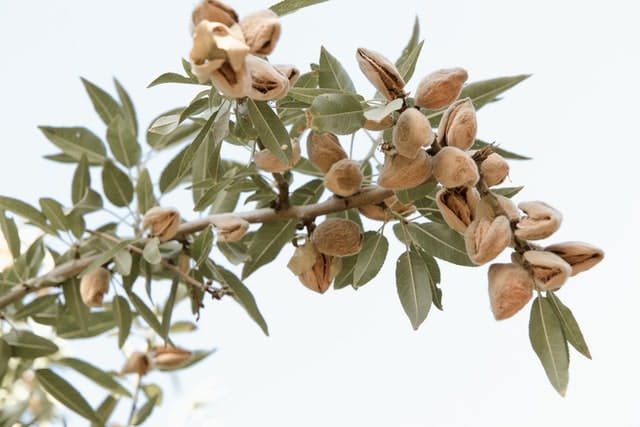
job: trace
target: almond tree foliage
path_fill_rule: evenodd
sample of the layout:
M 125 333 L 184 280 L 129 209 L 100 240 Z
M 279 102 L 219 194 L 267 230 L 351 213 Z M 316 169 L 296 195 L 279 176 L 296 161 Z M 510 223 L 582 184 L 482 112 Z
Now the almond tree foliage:
M 412 78 L 422 47 L 417 19 L 409 40 L 394 64 L 376 51 L 362 48 L 356 54 L 361 69 L 378 91 L 373 97 L 359 94 L 339 59 L 321 47 L 318 61 L 302 74 L 293 66 L 273 66 L 264 59 L 275 46 L 280 31 L 277 17 L 324 0 L 286 0 L 241 21 L 230 7 L 211 0 L 194 11 L 194 47 L 181 72 L 163 73 L 149 85 L 192 84 L 196 96 L 186 105 L 161 114 L 141 134 L 132 100 L 117 79 L 114 94 L 82 79 L 90 101 L 106 127 L 102 138 L 85 127 L 41 127 L 42 134 L 60 151 L 46 158 L 75 168 L 69 200 L 40 197 L 38 206 L 0 195 L 0 225 L 13 261 L 0 275 L 0 425 L 28 424 L 58 418 L 53 399 L 96 425 L 105 425 L 117 405 L 130 405 L 129 426 L 143 423 L 162 400 L 162 390 L 144 377 L 152 369 L 172 371 L 187 368 L 213 353 L 211 349 L 183 349 L 174 344 L 174 335 L 194 330 L 201 311 L 222 298 L 235 300 L 266 335 L 269 329 L 248 287 L 254 272 L 274 260 L 287 244 L 297 247 L 288 266 L 300 283 L 317 292 L 360 287 L 374 281 L 384 262 L 396 262 L 396 285 L 400 302 L 414 330 L 421 326 L 433 306 L 442 311 L 440 261 L 466 266 L 484 265 L 506 249 L 512 251 L 512 264 L 491 264 L 488 275 L 492 309 L 497 320 L 510 317 L 532 300 L 529 330 L 532 346 L 554 388 L 563 395 L 568 384 L 569 344 L 589 359 L 590 352 L 574 317 L 555 292 L 571 277 L 602 260 L 602 250 L 574 241 L 543 247 L 531 242 L 548 236 L 560 227 L 561 214 L 543 202 L 511 202 L 522 187 L 499 187 L 509 170 L 506 161 L 528 159 L 475 138 L 475 112 L 529 76 L 520 75 L 466 83 L 466 72 L 461 69 L 438 70 L 416 83 Z M 129 355 L 125 367 L 105 370 L 79 358 L 60 356 L 59 345 L 67 340 L 84 340 L 107 334 L 113 338 L 113 352 L 123 347 L 130 334 L 148 332 L 147 346 Z M 64 375 L 73 369 L 104 391 L 104 400 L 93 407 Z M 182 206 L 182 212 L 200 211 L 201 216 L 182 217 L 177 209 L 157 206 L 161 196 L 189 188 L 194 206 Z M 150 155 L 174 147 L 180 150 L 156 178 L 146 169 Z M 18 231 L 16 216 L 42 234 L 27 246 Z M 172 315 L 178 304 L 190 304 L 194 321 L 174 321 Z M 153 282 L 170 282 L 169 296 L 154 297 Z M 406 249 L 400 254 L 389 254 L 389 239 L 397 239 Z M 231 146 L 246 148 L 246 156 L 230 158 L 227 153 Z M 355 140 L 369 146 L 361 157 L 353 147 Z M 135 376 L 135 388 L 123 385 L 123 375 Z M 92 172 L 101 174 L 102 189 L 92 184 Z M 306 155 L 301 155 L 300 144 L 306 138 Z M 55 266 L 42 264 L 48 254 Z M 29 391 L 19 398 L 16 387 Z

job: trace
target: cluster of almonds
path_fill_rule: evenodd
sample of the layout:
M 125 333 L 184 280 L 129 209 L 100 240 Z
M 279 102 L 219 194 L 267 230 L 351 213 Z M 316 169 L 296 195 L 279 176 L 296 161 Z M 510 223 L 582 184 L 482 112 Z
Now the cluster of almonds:
M 151 370 L 155 368 L 162 370 L 170 370 L 179 368 L 184 366 L 192 359 L 193 353 L 182 348 L 168 345 L 164 346 L 154 345 L 148 353 L 136 351 L 129 356 L 121 370 L 121 375 L 132 373 L 140 375 L 145 375 Z
M 274 49 L 281 33 L 281 26 L 277 15 L 272 10 L 263 10 L 250 14 L 240 21 L 236 12 L 230 7 L 216 0 L 203 0 L 192 13 L 193 35 L 193 45 L 190 55 L 192 70 L 202 84 L 210 80 L 218 90 L 229 97 L 238 98 L 246 97 L 264 101 L 282 99 L 300 76 L 298 69 L 290 65 L 273 65 L 265 59 Z

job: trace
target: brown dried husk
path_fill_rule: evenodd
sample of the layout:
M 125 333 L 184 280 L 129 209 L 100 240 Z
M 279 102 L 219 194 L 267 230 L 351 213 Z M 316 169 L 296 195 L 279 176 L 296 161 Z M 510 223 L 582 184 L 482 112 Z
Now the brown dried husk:
M 145 229 L 149 228 L 152 236 L 157 237 L 162 242 L 170 240 L 176 235 L 180 220 L 180 213 L 174 208 L 163 208 L 155 206 L 148 210 L 143 217 L 142 224 L 142 228 Z
M 469 154 L 455 147 L 444 147 L 433 157 L 433 175 L 445 188 L 466 187 L 475 186 L 479 179 L 479 172 L 476 164 Z
M 300 76 L 300 70 L 293 65 L 289 64 L 274 64 L 275 68 L 286 77 L 289 83 L 289 88 L 294 86 L 298 80 Z
M 550 252 L 556 254 L 571 266 L 572 271 L 571 275 L 573 276 L 581 272 L 588 270 L 604 259 L 604 250 L 587 243 L 574 241 L 572 242 L 565 242 L 551 245 L 544 248 L 544 251 Z
M 219 68 L 225 65 L 236 74 L 241 75 L 245 65 L 245 60 L 250 48 L 245 44 L 243 36 L 238 25 L 229 27 L 217 22 L 201 21 L 196 27 L 193 36 L 193 46 L 189 56 L 192 63 L 192 70 L 200 83 L 208 82 Z M 231 71 L 225 70 L 223 74 L 231 74 Z M 237 76 L 235 80 L 241 80 Z
M 338 257 L 342 257 L 356 254 L 361 250 L 362 244 L 362 236 L 359 225 L 350 220 L 339 218 L 329 218 L 315 228 L 311 236 L 311 240 L 320 253 Z
M 454 102 L 459 95 L 463 85 L 466 81 L 468 77 L 466 70 L 459 68 L 452 68 L 450 69 L 443 69 L 432 72 L 421 80 L 415 95 L 415 105 L 423 108 L 432 109 L 438 109 L 443 108 Z
M 443 146 L 450 146 L 458 148 L 464 151 L 468 150 L 474 144 L 477 131 L 477 122 L 475 110 L 473 103 L 470 98 L 465 98 L 454 103 L 447 109 L 442 118 L 439 125 L 438 142 Z
M 248 96 L 252 88 L 252 82 L 250 73 L 246 63 L 244 65 L 240 70 L 234 70 L 231 66 L 229 62 L 225 62 L 221 67 L 211 73 L 211 80 L 214 86 L 223 94 L 229 97 L 236 98 L 242 98 Z
M 257 168 L 271 173 L 282 173 L 294 167 L 296 163 L 300 160 L 300 147 L 297 139 L 293 139 L 291 142 L 292 148 L 292 156 L 287 164 L 286 164 L 277 157 L 269 150 L 265 148 L 256 153 L 254 160 Z
M 211 221 L 216 230 L 217 236 L 219 242 L 232 242 L 241 240 L 248 230 L 249 226 L 249 222 L 243 219 L 233 215 L 224 215 L 215 218 Z
M 248 15 L 239 22 L 248 45 L 252 53 L 263 56 L 268 55 L 274 50 L 281 33 L 281 27 L 278 15 L 274 12 L 270 10 L 261 10 Z
M 412 159 L 403 156 L 399 154 L 386 154 L 383 167 L 378 177 L 378 185 L 384 188 L 398 190 L 413 188 L 425 182 L 430 178 L 432 171 L 431 159 L 424 150 L 420 150 L 416 158 Z
M 478 217 L 471 222 L 464 234 L 465 246 L 468 255 L 471 261 L 477 265 L 482 265 L 496 258 L 510 243 L 512 239 L 512 233 L 509 221 L 505 216 L 500 215 L 492 219 L 488 219 L 484 217 Z
M 187 364 L 191 360 L 193 353 L 182 348 L 171 346 L 161 346 L 157 345 L 151 348 L 154 356 L 154 360 L 153 365 L 160 369 L 165 370 L 177 369 Z
M 360 189 L 364 178 L 358 162 L 347 159 L 342 159 L 333 164 L 324 177 L 324 184 L 327 189 L 338 196 L 348 197 L 357 193 Z
M 546 291 L 553 291 L 560 288 L 572 274 L 572 269 L 570 265 L 559 256 L 551 252 L 531 250 L 524 253 L 523 258 L 526 264 L 534 276 L 535 285 L 541 290 Z
M 400 114 L 393 130 L 392 137 L 393 146 L 399 154 L 405 157 L 413 159 L 417 156 L 422 148 L 430 146 L 435 138 L 434 134 L 428 119 L 418 109 L 410 108 Z
M 80 292 L 82 300 L 87 307 L 102 307 L 104 295 L 108 292 L 111 279 L 111 272 L 103 267 L 100 267 L 82 276 L 80 284 Z
M 449 226 L 460 234 L 464 234 L 468 226 L 475 218 L 475 213 L 480 197 L 478 191 L 472 187 L 459 187 L 454 189 L 450 189 L 442 188 L 436 195 L 436 204 L 445 221 Z
M 144 375 L 150 370 L 152 366 L 151 361 L 146 353 L 138 352 L 133 352 L 128 358 L 120 372 L 122 375 L 132 373 L 140 375 Z
M 360 213 L 370 219 L 380 221 L 390 221 L 388 220 L 398 219 L 394 213 L 403 217 L 406 217 L 416 212 L 416 207 L 412 204 L 404 204 L 394 195 L 388 198 L 387 198 L 381 203 L 362 206 L 358 208 Z
M 238 22 L 238 16 L 234 9 L 223 3 L 215 0 L 204 0 L 192 11 L 192 22 L 193 26 L 197 26 L 203 20 L 222 23 L 227 26 L 231 26 Z
M 562 214 L 557 210 L 544 202 L 538 201 L 522 202 L 517 205 L 527 215 L 520 219 L 516 226 L 515 236 L 520 239 L 527 240 L 540 240 L 548 237 L 558 230 L 562 222 Z
M 347 154 L 341 146 L 337 136 L 331 133 L 324 133 L 320 134 L 312 131 L 308 134 L 307 141 L 307 151 L 309 159 L 322 173 L 327 173 L 333 164 L 340 160 L 348 158 Z
M 256 100 L 265 101 L 277 100 L 283 98 L 287 93 L 289 89 L 289 79 L 271 64 L 267 61 L 255 55 L 248 55 L 246 59 L 251 78 L 251 88 L 248 94 L 249 98 Z
M 496 320 L 502 320 L 511 317 L 523 308 L 532 297 L 533 291 L 533 281 L 529 273 L 522 266 L 511 263 L 509 264 L 492 264 L 488 270 L 489 290 L 490 301 L 493 313 Z
M 496 153 L 492 153 L 480 164 L 480 171 L 487 186 L 491 187 L 500 184 L 505 180 L 509 173 L 509 165 L 505 159 L 500 155 Z
M 393 63 L 392 63 L 380 53 L 364 48 L 357 48 L 356 57 L 359 66 L 364 75 L 383 96 L 388 100 L 392 100 L 406 96 L 404 90 L 405 82 Z

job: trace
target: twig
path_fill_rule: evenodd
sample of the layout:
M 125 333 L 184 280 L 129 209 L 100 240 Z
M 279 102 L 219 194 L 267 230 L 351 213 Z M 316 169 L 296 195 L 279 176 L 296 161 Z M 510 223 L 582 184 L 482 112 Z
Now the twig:
M 141 386 L 141 376 L 140 374 L 136 374 L 136 379 L 134 392 L 132 400 L 132 403 L 127 423 L 127 427 L 131 427 L 132 426 L 138 399 Z

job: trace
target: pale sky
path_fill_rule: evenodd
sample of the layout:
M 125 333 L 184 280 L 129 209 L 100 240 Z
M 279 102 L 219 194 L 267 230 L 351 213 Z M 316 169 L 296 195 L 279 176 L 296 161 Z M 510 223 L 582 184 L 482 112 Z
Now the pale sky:
M 419 78 L 434 69 L 463 66 L 472 80 L 531 72 L 534 76 L 479 113 L 479 137 L 535 159 L 511 164 L 511 182 L 526 187 L 515 200 L 544 200 L 564 213 L 564 225 L 548 242 L 583 240 L 605 249 L 606 259 L 594 269 L 573 278 L 558 294 L 579 321 L 594 358 L 590 362 L 572 350 L 568 396 L 560 398 L 549 383 L 528 339 L 528 307 L 508 321 L 496 322 L 490 313 L 485 266 L 470 270 L 441 262 L 445 312 L 433 309 L 419 331 L 413 331 L 396 296 L 394 266 L 401 249 L 393 244 L 382 274 L 357 292 L 348 289 L 317 295 L 302 287 L 284 267 L 291 251 L 247 279 L 272 332 L 267 339 L 238 306 L 230 301 L 208 303 L 195 334 L 176 337 L 176 342 L 186 347 L 219 348 L 216 355 L 177 376 L 153 372 L 148 380 L 165 384 L 167 395 L 148 425 L 245 427 L 262 426 L 366 426 L 370 427 L 473 426 L 640 426 L 640 377 L 638 239 L 639 197 L 637 182 L 639 73 L 637 9 L 629 0 L 511 2 L 496 0 L 357 1 L 334 0 L 283 18 L 283 34 L 271 60 L 293 64 L 306 71 L 324 45 L 349 71 L 362 94 L 374 92 L 357 68 L 354 50 L 363 45 L 395 59 L 408 39 L 416 13 L 426 42 L 410 90 Z M 0 160 L 0 193 L 36 203 L 39 196 L 51 196 L 69 204 L 69 183 L 74 167 L 45 161 L 41 156 L 56 152 L 35 127 L 85 125 L 104 137 L 104 128 L 85 94 L 79 75 L 113 92 L 112 77 L 116 76 L 131 93 L 143 127 L 160 112 L 189 103 L 199 87 L 144 87 L 164 71 L 181 71 L 180 60 L 190 49 L 189 16 L 195 1 L 113 0 L 109 2 L 0 0 L 0 112 L 4 150 Z M 78 346 L 82 356 L 109 369 L 119 369 L 122 362 L 114 337 L 101 341 L 99 355 L 94 347 Z M 231 3 L 241 15 L 273 4 L 264 0 Z M 186 218 L 193 218 L 189 197 L 174 197 Z M 184 411 L 193 398 L 210 403 L 187 416 Z M 87 397 L 95 407 L 104 393 L 87 390 Z M 124 423 L 129 402 L 122 402 L 116 420 Z M 506 251 L 498 261 L 507 262 Z

